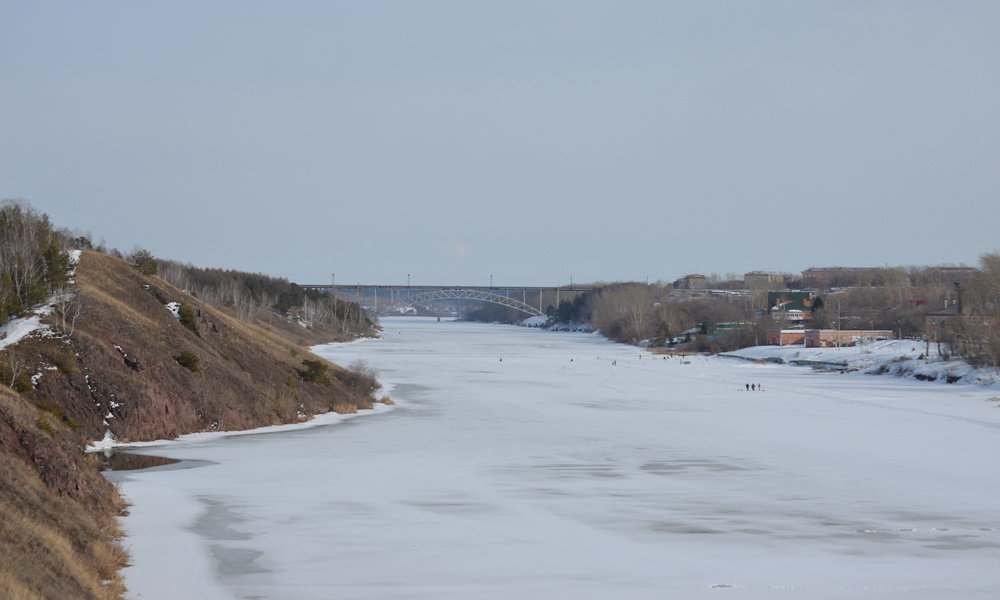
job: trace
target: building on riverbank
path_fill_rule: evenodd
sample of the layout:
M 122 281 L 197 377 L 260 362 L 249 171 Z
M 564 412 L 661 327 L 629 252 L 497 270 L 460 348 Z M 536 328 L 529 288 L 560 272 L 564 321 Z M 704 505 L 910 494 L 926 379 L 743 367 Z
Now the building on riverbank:
M 787 281 L 792 277 L 790 274 L 770 271 L 752 271 L 745 274 L 743 279 L 745 288 L 753 290 L 783 290 L 787 288 Z
M 783 346 L 804 343 L 805 329 L 767 329 L 765 332 L 765 344 L 772 345 Z
M 705 275 L 699 274 L 689 274 L 674 281 L 673 284 L 674 289 L 683 290 L 692 290 L 709 289 L 709 280 Z
M 769 329 L 764 333 L 767 345 L 776 345 L 781 346 L 799 344 L 812 348 L 848 346 L 865 343 L 895 339 L 894 333 L 890 330 L 847 330 L 825 329 Z

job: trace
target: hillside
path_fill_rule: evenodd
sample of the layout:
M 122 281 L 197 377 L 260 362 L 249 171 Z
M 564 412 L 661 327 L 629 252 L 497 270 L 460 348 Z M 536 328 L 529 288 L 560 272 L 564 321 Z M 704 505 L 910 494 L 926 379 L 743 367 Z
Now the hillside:
M 369 375 L 326 364 L 297 344 L 295 328 L 265 330 L 218 311 L 155 276 L 144 276 L 120 259 L 94 252 L 84 252 L 76 269 L 77 296 L 44 318 L 46 326 L 0 351 L 0 375 L 14 390 L 0 386 L 0 506 L 5 516 L 0 531 L 0 598 L 117 598 L 121 591 L 115 575 L 125 556 L 113 543 L 114 515 L 121 510 L 121 500 L 83 453 L 86 443 L 109 434 L 122 441 L 167 438 L 194 431 L 245 428 L 296 421 L 326 411 L 352 412 L 371 406 L 378 383 Z
M 312 345 L 334 341 L 348 341 L 375 334 L 377 329 L 367 313 L 356 303 L 314 290 L 305 289 L 285 279 L 264 274 L 224 269 L 204 268 L 162 259 L 153 259 L 148 252 L 141 250 L 133 253 L 131 262 L 135 263 L 137 257 L 147 272 L 156 272 L 160 278 L 189 293 L 209 305 L 244 322 L 252 323 L 303 345 Z

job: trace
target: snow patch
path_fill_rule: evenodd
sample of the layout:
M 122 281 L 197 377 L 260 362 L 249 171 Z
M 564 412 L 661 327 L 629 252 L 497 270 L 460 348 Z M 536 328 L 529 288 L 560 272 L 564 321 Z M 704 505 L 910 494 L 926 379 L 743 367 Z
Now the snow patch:
M 552 325 L 548 330 L 552 331 L 577 332 L 582 333 L 593 333 L 597 331 L 596 327 L 589 323 L 583 322 L 560 322 Z
M 50 313 L 52 308 L 51 306 L 43 306 L 36 310 L 31 316 L 13 319 L 0 328 L 0 351 L 12 345 L 17 343 L 29 335 L 35 332 L 45 332 L 49 330 L 49 327 L 41 322 L 42 317 Z
M 179 302 L 170 302 L 165 304 L 165 308 L 173 315 L 175 319 L 180 320 L 180 316 L 179 312 L 180 304 Z
M 547 324 L 548 320 L 546 317 L 538 316 L 532 316 L 521 321 L 516 324 L 524 327 L 543 327 Z
M 108 450 L 117 446 L 118 445 L 113 434 L 107 429 L 104 436 L 101 440 L 93 442 L 87 446 L 86 451 L 89 452 Z
M 909 379 L 950 383 L 966 383 L 1000 388 L 1000 371 L 992 368 L 976 368 L 961 360 L 946 360 L 939 354 L 935 345 L 918 340 L 887 340 L 837 348 L 807 348 L 801 344 L 781 346 L 757 346 L 745 348 L 721 355 L 802 366 L 824 366 L 847 371 L 858 371 L 870 374 L 889 374 Z
M 322 426 L 342 422 L 357 417 L 394 410 L 394 406 L 380 403 L 375 403 L 372 409 L 363 409 L 351 414 L 346 414 L 331 412 L 319 414 L 304 422 L 262 427 L 247 430 L 229 431 L 206 431 L 182 435 L 172 440 L 163 439 L 159 440 L 135 442 L 117 442 L 108 430 L 105 435 L 104 439 L 88 444 L 85 451 L 89 453 L 115 448 L 134 448 L 159 447 L 177 445 L 185 445 L 195 442 L 205 442 L 230 437 L 274 433 Z M 110 406 L 114 409 L 122 405 L 111 401 Z M 104 419 L 114 418 L 110 411 Z
M 68 262 L 70 266 L 67 272 L 68 278 L 68 283 L 75 284 L 75 280 L 76 268 L 79 263 L 82 254 L 82 250 L 76 249 L 68 252 Z

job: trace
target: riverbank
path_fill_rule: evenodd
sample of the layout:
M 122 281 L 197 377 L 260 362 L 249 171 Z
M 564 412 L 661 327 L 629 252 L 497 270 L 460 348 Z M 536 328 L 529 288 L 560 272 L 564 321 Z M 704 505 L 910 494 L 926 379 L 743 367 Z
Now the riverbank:
M 803 345 L 767 346 L 750 347 L 718 355 L 725 357 L 846 372 L 859 372 L 876 375 L 889 375 L 910 380 L 968 384 L 1000 390 L 1000 370 L 993 368 L 976 368 L 961 360 L 948 359 L 939 355 L 936 345 L 917 340 L 887 340 L 849 346 L 829 348 L 807 348 Z

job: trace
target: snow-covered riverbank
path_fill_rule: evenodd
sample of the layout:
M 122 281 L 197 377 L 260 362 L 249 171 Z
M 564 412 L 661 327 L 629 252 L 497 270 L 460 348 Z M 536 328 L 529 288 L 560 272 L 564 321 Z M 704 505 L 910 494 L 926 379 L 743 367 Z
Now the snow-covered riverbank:
M 993 462 L 1000 445 L 1000 410 L 987 399 L 996 392 L 974 386 L 933 385 L 886 377 L 816 374 L 808 370 L 718 358 L 664 359 L 587 334 L 417 319 L 386 319 L 383 340 L 332 346 L 320 352 L 341 364 L 364 358 L 393 383 L 397 409 L 384 415 L 299 431 L 175 444 L 154 453 L 209 463 L 205 466 L 125 474 L 121 489 L 134 505 L 125 523 L 136 564 L 125 572 L 135 598 L 533 598 L 858 598 L 887 599 L 988 598 L 1000 594 L 1000 521 L 994 509 L 1000 489 Z M 748 382 L 763 384 L 764 392 L 744 392 Z
M 828 348 L 807 348 L 801 344 L 782 346 L 755 346 L 727 353 L 724 356 L 791 364 L 839 367 L 852 371 L 860 371 L 870 374 L 887 374 L 905 378 L 946 383 L 972 384 L 1000 389 L 1000 372 L 995 368 L 975 368 L 961 360 L 948 360 L 939 355 L 936 345 L 914 340 L 886 340 L 851 346 Z

